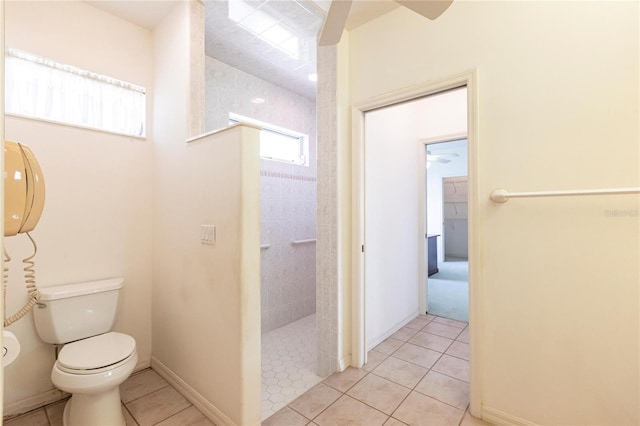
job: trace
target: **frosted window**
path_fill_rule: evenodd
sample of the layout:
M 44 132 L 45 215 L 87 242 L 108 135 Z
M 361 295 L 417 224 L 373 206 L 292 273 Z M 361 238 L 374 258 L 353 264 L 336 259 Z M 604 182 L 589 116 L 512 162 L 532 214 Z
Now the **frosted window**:
M 230 119 L 230 124 L 234 124 L 240 122 L 246 122 L 261 126 L 263 129 L 260 134 L 260 156 L 265 159 L 287 162 L 299 165 L 308 165 L 307 150 L 308 152 L 308 143 L 307 136 L 299 133 L 280 128 L 254 120 L 238 116 L 234 114 Z
M 145 136 L 146 106 L 146 97 L 144 88 L 126 82 L 59 63 L 25 52 L 14 49 L 8 49 L 5 58 L 5 113 L 102 130 L 122 134 L 141 137 Z

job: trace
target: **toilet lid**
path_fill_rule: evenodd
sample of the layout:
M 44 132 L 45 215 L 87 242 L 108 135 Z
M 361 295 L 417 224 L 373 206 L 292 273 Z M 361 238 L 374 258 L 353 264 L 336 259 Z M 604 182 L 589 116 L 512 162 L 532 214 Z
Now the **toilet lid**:
M 69 369 L 82 370 L 98 369 L 109 365 L 117 363 L 130 356 L 135 349 L 135 340 L 130 336 L 125 334 L 114 332 L 111 332 L 66 344 L 59 353 L 58 358 L 58 364 Z

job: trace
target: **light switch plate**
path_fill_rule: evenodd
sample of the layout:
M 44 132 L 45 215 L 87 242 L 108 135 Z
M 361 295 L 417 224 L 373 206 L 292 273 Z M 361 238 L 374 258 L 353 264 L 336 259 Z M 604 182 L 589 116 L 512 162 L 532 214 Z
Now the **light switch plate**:
M 202 244 L 214 245 L 216 242 L 216 230 L 215 225 L 201 225 L 200 239 Z

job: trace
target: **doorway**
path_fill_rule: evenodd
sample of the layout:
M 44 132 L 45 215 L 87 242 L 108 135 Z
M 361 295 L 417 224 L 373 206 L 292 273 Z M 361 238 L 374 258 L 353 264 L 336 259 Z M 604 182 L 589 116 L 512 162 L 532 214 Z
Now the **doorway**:
M 462 132 L 447 130 L 447 121 L 436 119 L 437 113 L 410 118 L 411 112 L 401 113 L 402 108 L 413 101 L 432 98 L 457 89 L 465 89 L 464 119 L 468 143 L 469 233 L 468 240 L 469 262 L 469 337 L 471 344 L 469 358 L 472 367 L 480 362 L 480 351 L 473 345 L 474 331 L 479 326 L 479 290 L 474 286 L 479 258 L 477 227 L 473 227 L 478 213 L 476 167 L 477 158 L 476 135 L 476 73 L 472 71 L 457 76 L 401 90 L 356 105 L 352 111 L 353 133 L 352 165 L 354 178 L 353 191 L 353 225 L 354 253 L 352 315 L 352 365 L 359 367 L 366 363 L 367 351 L 400 329 L 427 310 L 426 220 L 425 195 L 424 189 L 426 176 L 424 139 L 430 139 L 437 135 L 420 138 L 414 133 L 411 140 L 407 139 L 409 129 L 418 125 L 426 125 L 445 134 Z M 395 132 L 384 126 L 378 129 L 368 128 L 368 124 L 385 123 L 377 114 L 398 106 L 396 113 L 400 123 Z M 479 369 L 470 368 L 471 413 L 478 413 L 480 381 Z M 387 149 L 372 148 L 368 140 L 370 135 L 377 135 L 386 140 L 389 145 Z M 383 160 L 380 168 L 372 167 L 368 160 L 376 157 Z M 375 285 L 382 286 L 388 292 L 383 296 L 376 295 Z M 378 235 L 371 234 L 368 228 L 377 224 L 381 231 Z M 397 268 L 398 274 L 386 270 L 390 264 Z M 387 198 L 384 202 L 374 196 L 375 192 Z M 403 158 L 404 165 L 400 165 L 399 158 Z M 377 307 L 369 302 L 379 303 Z M 377 332 L 372 338 L 372 331 Z
M 466 137 L 443 147 L 429 143 L 434 140 L 439 141 L 450 134 L 467 135 L 467 88 L 462 87 L 365 112 L 364 178 L 365 182 L 364 198 L 365 316 L 366 349 L 369 350 L 393 334 L 420 314 L 426 314 L 428 302 L 427 280 L 421 276 L 425 268 L 425 258 L 420 255 L 423 245 L 440 246 L 438 259 L 444 266 L 444 231 L 442 226 L 428 226 L 426 232 L 421 232 L 425 220 L 432 217 L 436 223 L 443 223 L 444 202 L 442 188 L 443 178 L 467 174 Z M 432 195 L 431 204 L 421 192 L 425 191 L 425 165 L 429 167 L 438 187 L 425 193 Z M 416 146 L 423 146 L 422 153 L 417 156 Z
M 427 281 L 427 313 L 463 322 L 469 322 L 468 307 L 468 187 L 467 164 L 467 142 L 466 138 L 450 141 L 437 140 L 425 144 L 426 184 L 427 261 L 428 276 Z

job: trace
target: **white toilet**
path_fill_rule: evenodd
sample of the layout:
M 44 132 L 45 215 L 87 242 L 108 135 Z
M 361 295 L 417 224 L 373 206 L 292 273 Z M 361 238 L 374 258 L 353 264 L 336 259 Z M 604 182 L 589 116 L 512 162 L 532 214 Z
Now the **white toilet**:
M 109 331 L 115 323 L 119 293 L 124 281 L 123 277 L 105 280 L 40 288 L 40 301 L 33 311 L 36 330 L 42 340 L 52 344 L 64 344 L 58 355 L 51 377 L 53 384 L 62 390 L 73 394 L 65 406 L 63 424 L 69 426 L 126 425 L 121 406 L 119 385 L 127 379 L 134 369 L 138 359 L 135 340 L 129 335 Z

